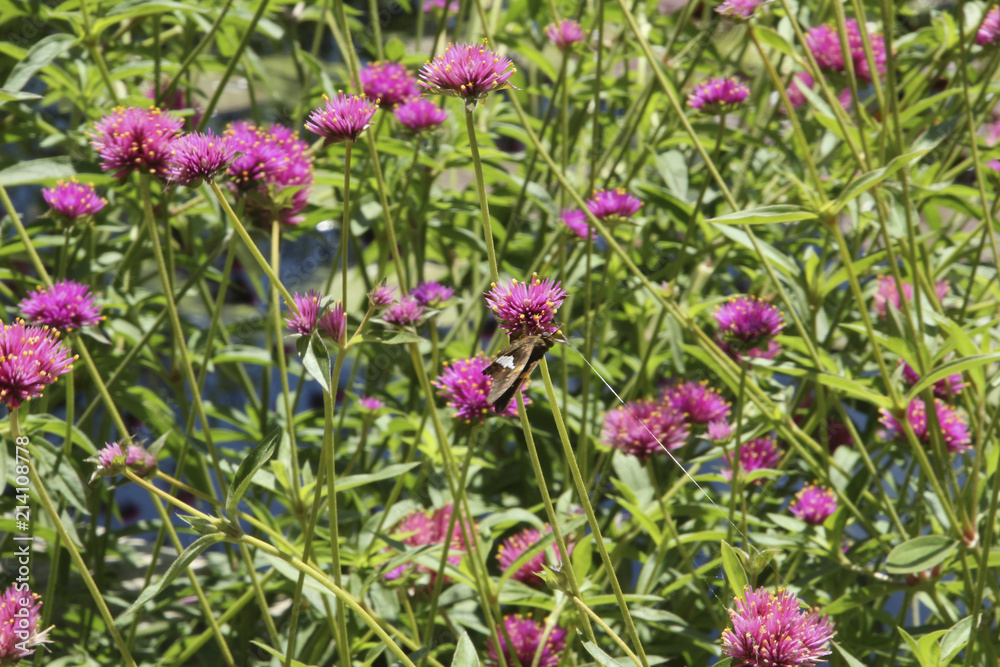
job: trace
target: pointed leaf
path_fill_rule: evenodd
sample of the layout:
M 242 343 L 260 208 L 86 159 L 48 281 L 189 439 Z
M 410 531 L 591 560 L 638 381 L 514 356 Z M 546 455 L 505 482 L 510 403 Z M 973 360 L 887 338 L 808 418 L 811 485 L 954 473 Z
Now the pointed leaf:
M 834 215 L 850 202 L 864 192 L 878 184 L 901 169 L 929 152 L 932 148 L 925 148 L 913 152 L 897 156 L 885 166 L 862 175 L 847 185 L 835 201 L 831 203 L 825 213 Z
M 226 512 L 231 520 L 236 520 L 237 508 L 242 497 L 249 487 L 254 476 L 270 459 L 276 450 L 281 439 L 281 429 L 275 429 L 267 438 L 250 452 L 241 463 L 229 487 L 226 503 Z
M 1000 351 L 988 354 L 976 355 L 959 359 L 940 366 L 929 373 L 910 389 L 908 393 L 908 398 L 916 397 L 922 391 L 936 382 L 953 374 L 958 373 L 988 365 L 1000 359 Z
M 586 640 L 583 645 L 586 651 L 591 654 L 591 655 L 598 664 L 604 667 L 624 667 L 623 664 L 614 659 L 595 644 Z
M 317 380 L 326 392 L 330 393 L 330 377 L 331 371 L 330 356 L 325 343 L 317 332 L 307 337 L 303 336 L 297 339 L 296 343 L 300 358 L 306 370 L 313 379 Z
M 480 663 L 475 647 L 465 631 L 463 630 L 457 644 L 452 663 L 452 667 L 479 667 Z
M 379 332 L 367 332 L 361 337 L 362 342 L 371 343 L 392 344 L 419 343 L 425 340 L 421 336 L 405 331 L 383 331 Z
M 957 548 L 957 542 L 944 536 L 938 535 L 926 535 L 909 540 L 895 547 L 888 555 L 885 566 L 886 570 L 893 574 L 909 574 L 921 572 L 944 562 Z
M 740 557 L 734 549 L 724 540 L 721 543 L 721 554 L 723 567 L 728 581 L 732 590 L 735 595 L 742 595 L 744 588 L 749 585 L 749 581 Z
M 797 206 L 787 205 L 773 205 L 747 210 L 737 211 L 718 217 L 706 220 L 706 222 L 720 224 L 747 224 L 751 225 L 796 222 L 794 221 L 817 219 L 817 214 Z

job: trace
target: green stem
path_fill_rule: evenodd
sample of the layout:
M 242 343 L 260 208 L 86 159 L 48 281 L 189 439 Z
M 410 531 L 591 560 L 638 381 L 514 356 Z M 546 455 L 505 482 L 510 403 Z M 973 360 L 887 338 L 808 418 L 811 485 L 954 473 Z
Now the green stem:
M 481 218 L 487 251 L 491 282 L 496 284 L 499 280 L 499 276 L 494 246 L 489 208 L 481 162 L 476 136 L 473 112 L 467 103 L 465 110 L 466 127 L 470 144 L 470 149 L 476 178 L 477 188 L 480 204 Z
M 345 143 L 344 176 L 343 211 L 340 244 L 342 249 L 341 256 L 342 303 L 346 314 L 348 303 L 348 255 L 350 232 L 350 177 L 352 142 L 349 138 Z
M 401 290 L 404 294 L 408 292 L 406 273 L 400 255 L 400 251 L 395 232 L 392 213 L 388 203 L 385 185 L 373 134 L 367 132 L 367 137 L 370 156 L 376 179 L 376 183 L 389 242 L 389 250 L 392 255 Z

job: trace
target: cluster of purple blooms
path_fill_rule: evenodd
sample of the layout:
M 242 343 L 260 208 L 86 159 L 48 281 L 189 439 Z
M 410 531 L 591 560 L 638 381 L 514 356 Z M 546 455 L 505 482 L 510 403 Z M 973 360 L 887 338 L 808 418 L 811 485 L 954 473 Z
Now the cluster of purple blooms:
M 609 223 L 617 223 L 628 219 L 635 215 L 642 206 L 642 201 L 622 188 L 593 191 L 591 198 L 586 202 L 587 210 L 599 220 Z M 586 213 L 580 209 L 567 209 L 562 212 L 561 220 L 571 232 L 581 239 L 586 239 L 589 232 L 592 239 L 596 238 L 596 229 L 592 228 L 588 222 Z
M 845 71 L 845 64 L 848 60 L 852 63 L 855 74 L 863 81 L 871 82 L 873 78 L 872 72 L 865 54 L 862 28 L 856 19 L 848 18 L 845 22 L 847 33 L 848 55 L 841 48 L 841 42 L 835 25 L 825 24 L 814 27 L 807 32 L 806 39 L 807 45 L 821 69 L 840 73 Z M 881 33 L 867 34 L 872 54 L 876 73 L 880 75 L 886 72 L 886 49 L 884 37 Z
M 927 416 L 926 405 L 922 399 L 912 398 L 907 406 L 903 414 L 897 415 L 885 408 L 880 408 L 880 424 L 885 428 L 885 437 L 889 440 L 906 440 L 904 427 L 900 420 L 903 419 L 909 425 L 918 441 L 924 444 L 930 443 L 932 434 Z M 940 428 L 939 433 L 948 452 L 959 453 L 970 448 L 971 438 L 968 426 L 963 416 L 957 410 L 940 399 L 934 399 L 934 405 L 936 418 Z
M 546 525 L 543 530 L 530 527 L 523 530 L 507 539 L 498 547 L 497 556 L 497 562 L 501 572 L 507 573 L 521 556 L 541 542 L 547 534 L 551 533 L 551 527 Z M 561 557 L 558 550 L 553 544 L 538 552 L 511 574 L 511 578 L 532 587 L 541 588 L 545 586 L 545 581 L 540 575 L 543 571 L 543 564 L 557 570 L 561 565 Z M 567 545 L 568 552 L 572 553 L 573 543 Z
M 752 297 L 739 296 L 721 305 L 715 311 L 715 319 L 717 326 L 716 344 L 736 361 L 740 361 L 744 356 L 750 358 L 773 359 L 780 352 L 780 346 L 774 338 L 782 332 L 785 323 L 780 311 L 777 307 Z
M 50 641 L 48 634 L 51 628 L 41 630 L 41 597 L 29 589 L 22 589 L 23 584 L 11 584 L 0 597 L 0 665 L 12 665 L 32 655 L 37 647 Z
M 324 300 L 319 291 L 311 290 L 305 294 L 293 293 L 293 299 L 297 312 L 290 315 L 284 319 L 289 329 L 293 334 L 301 336 L 309 336 L 314 332 L 318 331 L 330 338 L 338 345 L 343 345 L 345 341 L 346 329 L 346 316 L 341 302 L 323 304 Z
M 491 361 L 481 354 L 470 358 L 453 360 L 444 363 L 442 371 L 434 383 L 439 393 L 455 411 L 454 417 L 468 423 L 471 422 L 482 423 L 493 411 L 486 400 L 492 385 L 492 379 L 482 373 Z M 517 414 L 517 402 L 510 402 L 501 415 L 511 417 Z M 527 385 L 522 383 L 521 390 L 525 405 L 531 403 L 526 394 Z
M 984 46 L 998 42 L 1000 42 L 1000 6 L 995 5 L 987 11 L 982 23 L 978 29 L 975 41 L 977 45 Z
M 548 38 L 560 49 L 565 51 L 573 47 L 574 44 L 582 42 L 586 39 L 586 34 L 578 22 L 571 19 L 563 19 L 546 26 L 545 31 Z
M 71 280 L 62 280 L 47 288 L 41 287 L 24 298 L 19 305 L 22 318 L 29 323 L 51 328 L 61 332 L 68 332 L 97 324 L 103 319 L 98 308 L 95 304 L 89 287 Z
M 555 314 L 567 296 L 560 283 L 549 278 L 541 280 L 534 274 L 530 282 L 520 282 L 515 279 L 510 280 L 506 285 L 493 284 L 490 292 L 484 294 L 488 306 L 493 312 L 499 326 L 515 340 L 529 335 L 552 334 L 558 332 L 558 326 L 555 322 Z
M 0 323 L 0 403 L 6 404 L 9 409 L 16 409 L 24 402 L 40 396 L 45 387 L 55 382 L 59 376 L 72 370 L 75 357 L 71 356 L 70 351 L 59 337 L 59 331 L 46 327 L 27 326 L 21 319 L 11 324 Z
M 728 452 L 723 456 L 724 464 L 719 473 L 728 480 L 732 479 L 734 456 L 736 469 L 744 476 L 756 470 L 767 469 L 776 469 L 780 462 L 782 454 L 775 439 L 769 436 L 765 436 L 752 439 L 747 442 L 741 444 L 739 451 Z M 760 483 L 763 478 L 759 478 L 753 483 Z
M 747 587 L 735 601 L 735 608 L 729 608 L 731 626 L 722 633 L 724 655 L 733 658 L 733 664 L 773 667 L 789 667 L 818 664 L 829 653 L 828 644 L 835 634 L 833 623 L 825 616 L 820 616 L 816 610 L 803 611 L 796 596 L 783 589 L 773 592 L 763 588 L 751 589 Z
M 735 79 L 718 77 L 711 79 L 698 85 L 689 96 L 688 101 L 689 106 L 706 115 L 723 115 L 740 107 L 749 95 L 750 91 L 748 87 Z
M 488 94 L 510 86 L 509 80 L 516 71 L 511 60 L 489 49 L 483 44 L 449 44 L 444 53 L 429 61 L 424 65 L 419 74 L 419 84 L 430 93 L 457 96 L 463 98 L 469 108 L 485 99 Z
M 156 472 L 158 466 L 157 457 L 138 444 L 129 444 L 124 446 L 118 443 L 108 443 L 94 456 L 86 460 L 96 463 L 96 467 L 89 482 L 93 483 L 99 477 L 113 477 L 128 469 L 140 477 L 145 478 Z
M 874 311 L 880 319 L 885 319 L 889 306 L 899 311 L 901 306 L 900 293 L 895 278 L 891 276 L 881 276 L 877 282 L 876 290 L 873 296 Z M 939 301 L 944 299 L 948 294 L 949 289 L 947 281 L 938 281 L 934 286 L 935 293 Z M 908 302 L 913 301 L 913 285 L 904 281 L 901 285 L 902 297 Z
M 838 504 L 835 493 L 830 489 L 815 484 L 811 484 L 801 489 L 789 507 L 790 512 L 807 523 L 817 525 L 821 524 L 837 510 Z
M 557 667 L 565 649 L 566 631 L 555 625 L 546 633 L 546 624 L 518 615 L 507 615 L 503 620 L 505 632 L 498 632 L 500 644 L 499 652 L 491 637 L 487 643 L 487 656 L 484 662 L 488 667 L 496 667 L 500 664 L 498 652 L 503 653 L 507 665 L 519 664 L 524 667 L 536 664 L 540 667 Z
M 414 511 L 402 519 L 393 530 L 393 535 L 407 545 L 416 547 L 443 544 L 448 540 L 447 530 L 455 507 L 450 504 L 433 511 Z M 460 514 L 455 523 L 449 544 L 447 562 L 454 566 L 458 566 L 466 549 L 463 533 L 463 518 Z M 395 568 L 385 575 L 385 579 L 389 581 L 399 580 L 412 574 L 430 573 L 432 583 L 438 573 L 421 564 L 406 563 Z M 475 525 L 466 521 L 465 530 L 476 530 Z M 446 575 L 445 582 L 450 580 Z
M 43 200 L 50 206 L 51 212 L 63 226 L 68 226 L 77 222 L 85 221 L 104 208 L 107 204 L 107 200 L 97 195 L 95 187 L 91 184 L 82 184 L 73 179 L 67 181 L 59 181 L 55 188 L 42 189 Z

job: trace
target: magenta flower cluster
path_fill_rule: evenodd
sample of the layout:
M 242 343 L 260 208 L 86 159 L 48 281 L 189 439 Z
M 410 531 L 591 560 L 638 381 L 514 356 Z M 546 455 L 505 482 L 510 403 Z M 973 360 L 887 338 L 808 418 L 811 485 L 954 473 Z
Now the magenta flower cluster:
M 419 323 L 423 316 L 424 306 L 419 303 L 413 296 L 405 296 L 400 301 L 389 306 L 383 314 L 383 318 L 386 322 L 399 327 L 412 327 Z
M 717 341 L 722 349 L 737 359 L 744 353 L 751 357 L 773 358 L 778 350 L 774 337 L 781 333 L 785 325 L 781 312 L 777 307 L 752 297 L 739 296 L 717 307 L 714 315 L 717 326 Z
M 507 615 L 503 620 L 506 635 L 511 639 L 509 645 L 503 632 L 498 633 L 500 643 L 499 652 L 504 654 L 507 665 L 519 664 L 524 667 L 536 664 L 540 667 L 556 667 L 559 663 L 565 648 L 566 631 L 558 626 L 553 627 L 545 638 L 545 624 L 517 615 Z M 497 649 L 492 637 L 487 642 L 487 656 L 484 662 L 488 667 L 497 667 L 500 663 Z
M 937 420 L 940 426 L 940 434 L 948 452 L 959 453 L 970 448 L 971 436 L 965 419 L 956 409 L 936 398 L 934 402 Z M 924 401 L 918 398 L 913 398 L 905 410 L 905 419 L 919 442 L 926 444 L 932 439 Z M 887 438 L 891 440 L 905 439 L 905 430 L 898 417 L 886 408 L 880 408 L 880 423 L 885 428 Z
M 838 504 L 835 493 L 830 489 L 813 484 L 805 487 L 797 494 L 795 499 L 788 508 L 791 513 L 808 523 L 817 525 L 821 524 L 836 511 Z
M 639 199 L 622 188 L 593 191 L 591 198 L 586 202 L 588 210 L 597 218 L 601 220 L 612 219 L 628 219 L 638 212 L 643 204 Z
M 25 658 L 32 655 L 37 647 L 50 641 L 48 634 L 51 628 L 41 630 L 41 608 L 42 602 L 39 595 L 34 593 L 23 584 L 11 584 L 0 597 L 0 665 L 13 665 Z
M 393 111 L 395 118 L 403 125 L 415 133 L 421 133 L 439 127 L 448 117 L 448 113 L 430 100 L 420 97 L 411 99 L 396 106 Z
M 596 230 L 591 228 L 587 219 L 586 213 L 580 209 L 570 209 L 563 211 L 561 216 L 561 220 L 571 232 L 581 239 L 586 239 L 589 234 L 592 239 L 597 237 Z
M 156 472 L 158 463 L 155 455 L 137 444 L 122 445 L 114 441 L 114 443 L 108 443 L 95 455 L 86 460 L 96 463 L 96 467 L 91 479 L 91 483 L 101 477 L 114 477 L 127 469 L 144 478 Z
M 660 400 L 640 399 L 606 413 L 603 424 L 602 439 L 606 445 L 634 456 L 643 461 L 647 460 L 654 454 L 666 450 L 676 450 L 686 443 L 690 431 L 683 413 L 677 410 L 670 401 Z
M 358 400 L 358 404 L 361 409 L 370 412 L 374 412 L 384 407 L 384 402 L 380 399 L 376 397 L 362 396 Z
M 557 22 L 550 24 L 544 29 L 547 36 L 559 49 L 564 50 L 571 48 L 574 44 L 582 42 L 585 39 L 586 35 L 581 26 L 577 21 L 564 18 Z
M 371 291 L 368 295 L 370 305 L 374 308 L 383 308 L 391 305 L 395 303 L 396 299 L 394 294 L 397 288 L 396 286 L 392 286 L 385 283 L 380 283 L 376 288 Z
M 393 536 L 407 545 L 416 547 L 430 545 L 445 544 L 447 537 L 447 530 L 454 509 L 453 505 L 449 504 L 432 512 L 418 511 L 412 512 L 397 524 L 393 531 Z M 466 549 L 463 534 L 463 518 L 460 514 L 455 523 L 449 544 L 447 562 L 454 566 L 458 566 Z M 395 568 L 385 575 L 385 579 L 391 581 L 398 580 L 411 573 L 430 573 L 432 582 L 436 576 L 435 571 L 423 565 L 410 563 L 406 563 Z M 475 526 L 466 523 L 465 530 L 476 530 Z M 445 582 L 450 580 L 446 577 Z
M 415 79 L 402 64 L 394 62 L 375 62 L 361 69 L 360 74 L 361 86 L 365 96 L 372 100 L 377 100 L 379 104 L 390 109 L 412 98 L 419 96 L 420 90 Z
M 975 41 L 977 45 L 983 46 L 1000 41 L 1000 6 L 993 6 L 987 13 L 977 32 Z
M 0 402 L 12 409 L 18 408 L 24 402 L 40 396 L 45 387 L 55 382 L 59 376 L 72 370 L 75 357 L 70 356 L 70 351 L 60 339 L 58 331 L 52 329 L 25 325 L 23 321 L 19 320 L 12 324 L 1 324 L 0 333 Z
M 96 324 L 102 320 L 99 312 L 99 308 L 95 305 L 88 286 L 69 280 L 62 280 L 47 288 L 40 288 L 23 299 L 18 307 L 24 320 L 33 324 L 49 327 L 62 332 L 66 332 Z
M 379 106 L 379 101 L 370 99 L 364 95 L 347 95 L 340 90 L 333 99 L 323 95 L 324 106 L 311 112 L 305 124 L 306 129 L 324 138 L 324 146 L 345 141 L 356 141 L 362 132 L 368 128 Z
M 473 357 L 445 362 L 441 373 L 434 383 L 438 390 L 439 395 L 446 399 L 448 405 L 455 410 L 455 418 L 468 422 L 482 423 L 493 411 L 486 400 L 492 385 L 492 379 L 483 374 L 483 370 L 490 364 L 490 360 L 480 354 Z M 502 414 L 506 416 L 515 416 L 517 412 L 516 402 L 510 402 Z M 520 386 L 525 405 L 530 402 L 526 394 L 527 387 L 526 383 Z
M 455 290 L 440 283 L 431 281 L 432 282 L 421 282 L 410 291 L 410 296 L 421 306 L 438 306 L 452 298 Z
M 958 395 L 967 385 L 960 373 L 954 373 L 936 381 L 933 386 L 935 396 L 945 399 L 949 399 Z M 902 371 L 902 376 L 907 385 L 912 386 L 916 385 L 920 380 L 919 375 L 906 361 L 901 361 Z
M 880 276 L 873 298 L 874 309 L 876 314 L 879 318 L 885 318 L 890 304 L 894 309 L 899 310 L 901 306 L 900 295 L 895 278 L 891 276 Z M 947 281 L 940 281 L 934 284 L 935 293 L 939 300 L 943 300 L 948 294 L 949 290 Z M 904 281 L 902 285 L 903 296 L 908 303 L 913 300 L 913 285 Z
M 332 339 L 336 344 L 341 345 L 345 342 L 346 326 L 346 316 L 341 302 L 330 303 L 324 306 L 321 294 L 315 290 L 311 290 L 305 294 L 293 293 L 293 299 L 297 312 L 290 313 L 284 320 L 292 333 L 301 336 L 310 336 L 313 332 L 318 331 Z
M 444 53 L 424 65 L 419 74 L 420 79 L 419 84 L 431 93 L 458 96 L 466 100 L 467 105 L 473 105 L 483 99 L 490 93 L 508 87 L 510 79 L 516 71 L 511 60 L 495 52 L 483 45 L 463 44 L 449 44 Z
M 560 283 L 550 279 L 540 280 L 534 274 L 530 282 L 520 282 L 515 279 L 510 280 L 506 285 L 493 284 L 490 292 L 484 294 L 487 304 L 493 312 L 499 326 L 515 340 L 527 335 L 553 334 L 559 329 L 555 322 L 555 314 L 567 296 Z
M 501 572 L 506 573 L 511 570 L 514 563 L 525 553 L 540 543 L 546 535 L 551 533 L 551 526 L 545 525 L 544 531 L 529 527 L 508 538 L 498 547 L 497 562 Z M 541 588 L 545 586 L 545 580 L 538 574 L 543 572 L 543 564 L 553 569 L 559 569 L 562 561 L 558 549 L 553 543 L 546 548 L 540 551 L 530 558 L 510 575 L 511 578 L 532 587 Z M 568 544 L 567 549 L 572 554 L 573 544 Z
M 736 458 L 736 468 L 742 475 L 746 475 L 755 470 L 764 469 L 775 469 L 779 464 L 781 457 L 781 453 L 774 438 L 768 436 L 755 438 L 747 442 L 741 444 L 739 452 Z M 736 454 L 735 450 L 727 453 L 723 456 L 724 464 L 720 472 L 728 481 L 732 479 L 733 458 Z M 754 483 L 760 483 L 763 479 L 757 479 Z
M 111 113 L 95 123 L 95 129 L 90 135 L 92 146 L 98 151 L 103 171 L 114 171 L 116 177 L 123 179 L 134 171 L 160 176 L 164 176 L 174 143 L 179 137 L 183 127 L 183 121 L 154 107 L 146 109 L 117 107 Z
M 688 97 L 688 105 L 702 113 L 709 115 L 722 115 L 730 112 L 740 107 L 749 95 L 749 88 L 735 79 L 718 77 L 708 80 L 698 85 Z
M 775 593 L 762 588 L 751 589 L 747 587 L 729 610 L 731 626 L 722 633 L 724 654 L 732 658 L 735 664 L 757 667 L 795 667 L 818 664 L 830 651 L 827 645 L 835 633 L 832 622 L 814 610 L 803 611 L 796 596 L 781 588 Z
M 167 177 L 171 180 L 186 186 L 195 186 L 204 181 L 213 181 L 217 176 L 225 171 L 236 156 L 236 146 L 231 135 L 218 136 L 211 132 L 205 133 L 192 133 L 183 136 L 174 142 L 166 169 Z
M 62 223 L 71 224 L 80 219 L 84 219 L 97 213 L 106 206 L 107 200 L 97 195 L 95 188 L 92 184 L 82 184 L 73 179 L 69 181 L 59 181 L 55 188 L 42 189 L 42 197 L 50 207 L 53 214 L 57 216 Z
M 806 36 L 807 45 L 813 54 L 820 69 L 841 72 L 845 71 L 845 60 L 836 26 L 829 24 L 824 24 L 810 29 Z M 870 82 L 873 77 L 865 54 L 860 26 L 857 20 L 848 17 L 845 23 L 847 30 L 847 39 L 850 57 L 855 72 L 859 79 Z M 884 74 L 886 70 L 886 48 L 883 34 L 877 33 L 868 35 L 877 74 Z
M 714 9 L 718 13 L 730 19 L 746 21 L 753 17 L 757 9 L 767 2 L 764 0 L 726 0 Z

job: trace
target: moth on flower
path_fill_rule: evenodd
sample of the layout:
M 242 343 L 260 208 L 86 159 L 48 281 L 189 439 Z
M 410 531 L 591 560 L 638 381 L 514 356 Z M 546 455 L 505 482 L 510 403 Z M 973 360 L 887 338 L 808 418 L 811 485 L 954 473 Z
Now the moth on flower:
M 545 334 L 525 336 L 500 352 L 495 361 L 483 370 L 483 374 L 489 376 L 493 382 L 487 398 L 487 403 L 493 406 L 497 413 L 503 413 L 523 383 L 528 380 L 533 370 L 544 357 L 546 353 L 559 339 L 556 338 L 556 334 Z

